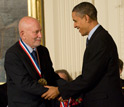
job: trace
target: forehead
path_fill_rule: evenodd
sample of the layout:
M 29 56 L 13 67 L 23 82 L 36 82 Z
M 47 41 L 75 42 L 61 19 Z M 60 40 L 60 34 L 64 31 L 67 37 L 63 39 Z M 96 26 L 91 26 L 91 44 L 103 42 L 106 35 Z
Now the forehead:
M 27 29 L 32 30 L 40 30 L 41 28 L 40 24 L 36 22 L 32 22 L 32 23 L 27 24 Z
M 77 17 L 76 12 L 72 12 L 72 17 Z
M 81 19 L 81 17 L 77 14 L 79 13 L 73 12 L 72 13 L 72 17 L 73 21 L 76 21 Z

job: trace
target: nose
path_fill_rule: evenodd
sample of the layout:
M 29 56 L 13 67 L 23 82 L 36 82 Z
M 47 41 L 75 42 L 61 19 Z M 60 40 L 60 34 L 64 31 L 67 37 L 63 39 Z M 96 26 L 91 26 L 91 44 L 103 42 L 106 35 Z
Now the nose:
M 39 31 L 38 36 L 39 37 L 41 38 L 42 37 L 42 33 L 43 32 Z

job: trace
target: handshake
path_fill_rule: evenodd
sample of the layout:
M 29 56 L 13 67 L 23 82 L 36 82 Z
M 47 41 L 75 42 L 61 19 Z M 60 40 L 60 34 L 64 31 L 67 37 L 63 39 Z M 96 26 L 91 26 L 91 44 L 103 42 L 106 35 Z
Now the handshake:
M 59 93 L 58 87 L 50 86 L 45 86 L 43 87 L 48 88 L 48 91 L 41 95 L 42 98 L 50 100 L 57 98 L 58 97 L 58 100 L 59 101 L 65 101 L 61 98 L 63 97 L 59 97 L 57 96 L 59 96 L 60 92 Z

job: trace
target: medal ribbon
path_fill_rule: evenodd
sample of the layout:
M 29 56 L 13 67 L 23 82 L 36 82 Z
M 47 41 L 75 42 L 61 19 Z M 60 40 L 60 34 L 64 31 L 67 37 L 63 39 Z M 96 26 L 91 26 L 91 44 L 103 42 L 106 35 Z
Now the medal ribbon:
M 41 71 L 38 65 L 31 54 L 26 46 L 20 38 L 19 43 L 20 45 L 25 52 L 27 54 L 31 61 L 39 76 L 42 77 L 41 75 Z
M 71 101 L 71 99 L 69 99 L 67 105 L 68 106 L 64 105 L 64 102 L 61 102 L 61 106 L 59 107 L 70 107 L 70 105 L 69 105 Z M 66 102 L 66 101 L 65 100 L 65 102 Z

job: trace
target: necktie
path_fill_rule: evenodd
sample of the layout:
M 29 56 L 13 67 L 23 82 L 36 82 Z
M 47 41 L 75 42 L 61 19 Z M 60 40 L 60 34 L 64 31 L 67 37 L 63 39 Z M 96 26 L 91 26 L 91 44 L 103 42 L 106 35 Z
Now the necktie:
M 36 63 L 38 64 L 37 55 L 36 51 L 32 50 L 34 51 L 31 53 Z
M 89 40 L 87 36 L 86 43 L 86 48 L 88 45 Z

